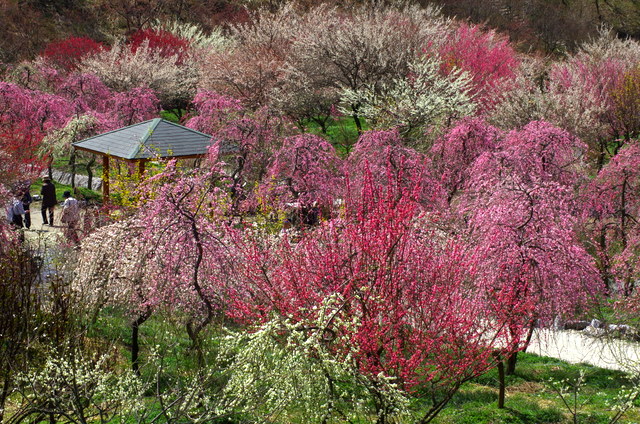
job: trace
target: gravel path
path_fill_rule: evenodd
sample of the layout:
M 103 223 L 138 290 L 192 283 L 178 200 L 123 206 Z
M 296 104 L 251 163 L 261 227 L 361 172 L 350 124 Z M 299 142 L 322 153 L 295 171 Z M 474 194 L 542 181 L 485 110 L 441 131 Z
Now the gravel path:
M 640 373 L 640 343 L 632 342 L 604 337 L 600 338 L 593 338 L 584 335 L 580 332 L 570 330 L 558 331 L 543 329 L 538 329 L 534 334 L 530 345 L 526 351 L 530 353 L 556 358 L 572 363 L 585 363 L 604 368 Z

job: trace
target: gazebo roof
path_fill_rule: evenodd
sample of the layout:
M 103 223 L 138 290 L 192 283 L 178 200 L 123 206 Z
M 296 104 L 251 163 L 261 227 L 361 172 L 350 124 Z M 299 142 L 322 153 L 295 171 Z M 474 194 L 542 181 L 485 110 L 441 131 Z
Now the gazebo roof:
M 91 137 L 72 144 L 75 148 L 99 154 L 112 156 L 130 160 L 176 157 L 198 157 L 206 155 L 211 142 L 212 136 L 194 130 L 160 118 L 156 118 L 129 126 Z

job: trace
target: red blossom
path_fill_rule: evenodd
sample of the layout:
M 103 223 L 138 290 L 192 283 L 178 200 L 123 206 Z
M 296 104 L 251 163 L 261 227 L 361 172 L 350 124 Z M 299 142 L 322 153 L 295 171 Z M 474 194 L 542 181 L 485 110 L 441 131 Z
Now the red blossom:
M 87 37 L 70 37 L 63 40 L 53 42 L 47 45 L 42 54 L 47 61 L 60 68 L 66 71 L 72 71 L 76 69 L 80 61 L 90 55 L 98 53 L 106 49 L 104 45 Z

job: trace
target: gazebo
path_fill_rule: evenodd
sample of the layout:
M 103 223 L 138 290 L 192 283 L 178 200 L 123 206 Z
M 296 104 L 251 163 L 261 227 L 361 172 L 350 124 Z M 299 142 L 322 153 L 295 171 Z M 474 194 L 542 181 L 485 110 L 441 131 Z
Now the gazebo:
M 73 148 L 103 156 L 102 190 L 104 199 L 107 200 L 109 196 L 109 157 L 119 158 L 132 163 L 137 162 L 140 175 L 144 172 L 146 162 L 153 159 L 172 158 L 179 158 L 184 159 L 205 157 L 212 140 L 211 136 L 160 118 L 156 118 L 85 139 L 81 141 L 73 143 Z

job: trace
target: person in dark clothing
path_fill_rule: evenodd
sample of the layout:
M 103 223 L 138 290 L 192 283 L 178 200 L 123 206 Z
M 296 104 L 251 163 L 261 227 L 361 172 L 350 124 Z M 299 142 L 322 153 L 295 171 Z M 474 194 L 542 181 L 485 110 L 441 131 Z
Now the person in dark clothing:
M 30 182 L 26 182 L 24 188 L 24 193 L 21 200 L 22 202 L 25 213 L 24 216 L 24 227 L 29 229 L 31 225 L 30 210 L 30 205 L 32 202 L 32 198 L 30 194 Z
M 43 224 L 47 224 L 53 226 L 54 222 L 54 208 L 57 203 L 56 194 L 54 185 L 49 177 L 43 177 L 43 184 L 41 189 L 42 201 L 42 206 L 41 210 L 42 214 Z M 48 221 L 47 218 L 47 209 L 48 211 Z

